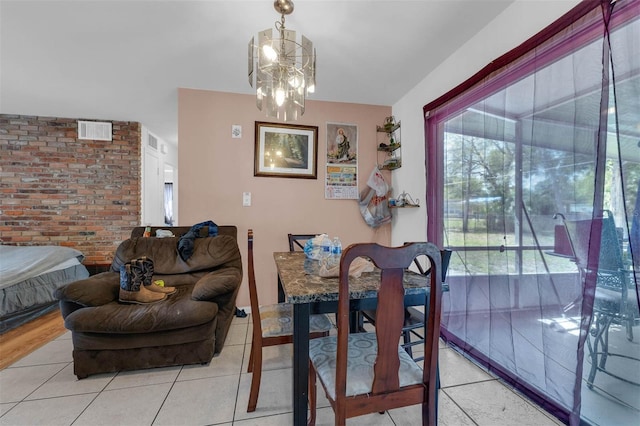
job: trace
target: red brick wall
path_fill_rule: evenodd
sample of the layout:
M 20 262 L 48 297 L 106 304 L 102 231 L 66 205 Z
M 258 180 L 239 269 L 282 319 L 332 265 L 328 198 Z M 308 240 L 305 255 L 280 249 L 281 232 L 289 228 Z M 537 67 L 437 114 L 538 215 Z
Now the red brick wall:
M 128 237 L 132 228 L 140 223 L 141 200 L 141 125 L 136 122 L 112 121 L 113 141 L 78 140 L 77 135 L 77 119 L 11 115 L 0 114 L 0 243 L 12 245 L 58 245 L 72 247 L 85 253 L 85 265 L 110 264 L 117 244 Z

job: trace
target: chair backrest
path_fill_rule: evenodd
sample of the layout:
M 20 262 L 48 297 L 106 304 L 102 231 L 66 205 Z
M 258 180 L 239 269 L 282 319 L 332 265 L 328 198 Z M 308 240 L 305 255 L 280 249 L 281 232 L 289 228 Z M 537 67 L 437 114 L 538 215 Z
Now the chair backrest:
M 254 338 L 262 338 L 261 320 L 260 317 L 259 302 L 256 284 L 254 267 L 253 244 L 253 229 L 248 229 L 248 250 L 247 257 L 248 279 L 252 323 L 253 327 L 253 334 Z
M 431 272 L 428 277 L 430 293 L 429 306 L 424 306 L 427 316 L 425 330 L 423 381 L 428 385 L 429 397 L 435 398 L 436 388 L 435 384 L 437 361 L 441 306 L 441 259 L 440 250 L 431 243 L 422 242 L 406 244 L 400 247 L 386 247 L 373 243 L 353 244 L 343 251 L 340 263 L 338 315 L 338 337 L 336 379 L 336 396 L 344 396 L 346 392 L 347 356 L 349 325 L 349 266 L 354 259 L 361 256 L 370 259 L 380 270 L 380 286 L 378 292 L 377 318 L 375 331 L 377 336 L 378 349 L 372 390 L 374 394 L 391 392 L 399 389 L 398 371 L 400 364 L 398 353 L 399 338 L 404 322 L 404 295 L 403 276 L 405 271 L 418 256 L 426 255 L 429 260 Z
M 288 236 L 289 245 L 289 249 L 291 252 L 296 251 L 303 251 L 306 243 L 310 239 L 315 238 L 318 234 L 293 234 L 289 233 Z
M 569 220 L 565 221 L 565 224 L 575 259 L 579 266 L 589 269 L 616 270 L 623 268 L 623 261 L 621 243 L 615 224 L 613 217 L 609 215 L 605 211 L 605 216 L 600 218 L 573 221 Z
M 440 250 L 441 258 L 441 267 L 440 269 L 441 273 L 441 279 L 443 283 L 446 281 L 446 276 L 452 253 L 452 249 L 444 249 Z M 426 270 L 419 258 L 414 259 L 414 264 L 421 275 L 427 275 L 430 273 L 430 269 L 426 268 Z M 405 242 L 405 245 L 411 243 Z
M 576 263 L 581 270 L 595 272 L 598 278 L 597 282 L 598 286 L 616 289 L 626 287 L 624 265 L 621 242 L 612 214 L 606 210 L 602 217 L 587 220 L 565 221 L 566 230 Z

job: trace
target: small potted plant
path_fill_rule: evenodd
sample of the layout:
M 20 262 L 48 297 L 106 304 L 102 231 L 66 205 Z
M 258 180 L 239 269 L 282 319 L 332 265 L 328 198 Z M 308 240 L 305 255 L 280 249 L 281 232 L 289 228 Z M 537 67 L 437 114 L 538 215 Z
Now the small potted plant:
M 391 131 L 395 125 L 395 118 L 392 116 L 388 116 L 390 117 L 386 117 L 385 122 L 383 128 L 384 126 L 385 131 Z

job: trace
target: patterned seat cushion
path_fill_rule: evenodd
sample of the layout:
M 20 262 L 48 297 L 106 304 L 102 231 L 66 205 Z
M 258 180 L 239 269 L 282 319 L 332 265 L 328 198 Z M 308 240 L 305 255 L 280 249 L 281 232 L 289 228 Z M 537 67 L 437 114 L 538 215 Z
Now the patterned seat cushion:
M 374 365 L 377 354 L 377 342 L 375 333 L 356 333 L 349 335 L 348 345 L 349 345 L 346 395 L 350 396 L 371 393 L 374 375 Z M 329 336 L 311 340 L 309 350 L 310 358 L 321 380 L 325 385 L 331 398 L 335 400 L 336 364 L 337 336 Z M 400 362 L 399 377 L 400 387 L 421 383 L 423 376 L 423 371 L 399 345 L 398 347 Z
M 286 303 L 273 304 L 275 305 L 260 306 L 260 314 L 263 337 L 271 337 L 293 335 L 293 305 Z M 332 328 L 332 324 L 326 315 L 323 314 L 319 315 L 310 315 L 310 332 L 323 332 L 328 331 Z

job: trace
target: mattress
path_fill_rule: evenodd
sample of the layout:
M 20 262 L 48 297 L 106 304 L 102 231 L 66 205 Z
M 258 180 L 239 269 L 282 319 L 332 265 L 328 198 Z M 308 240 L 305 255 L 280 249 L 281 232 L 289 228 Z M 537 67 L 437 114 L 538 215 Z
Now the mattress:
M 81 262 L 85 256 L 79 251 L 68 247 L 52 246 L 22 247 L 1 245 L 0 250 L 0 333 L 3 333 L 56 308 L 58 303 L 53 294 L 57 288 L 76 280 L 87 278 L 90 274 Z

